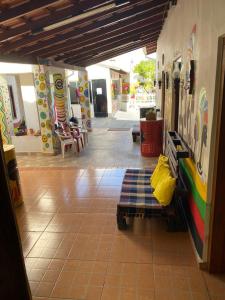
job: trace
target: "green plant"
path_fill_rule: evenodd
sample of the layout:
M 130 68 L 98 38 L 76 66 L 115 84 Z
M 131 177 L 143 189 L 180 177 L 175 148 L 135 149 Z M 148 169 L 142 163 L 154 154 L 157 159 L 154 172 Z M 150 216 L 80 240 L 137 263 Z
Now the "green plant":
M 137 74 L 137 78 L 139 86 L 142 86 L 147 93 L 150 93 L 154 87 L 155 72 L 156 66 L 156 61 L 153 59 L 149 59 L 151 60 L 144 60 L 135 66 L 133 72 Z

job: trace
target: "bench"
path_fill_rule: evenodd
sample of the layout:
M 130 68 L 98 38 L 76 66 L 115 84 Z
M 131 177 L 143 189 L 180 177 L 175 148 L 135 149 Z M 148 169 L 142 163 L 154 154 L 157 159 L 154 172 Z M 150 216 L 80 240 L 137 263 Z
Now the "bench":
M 179 205 L 179 198 L 185 199 L 187 195 L 187 191 L 180 175 L 179 170 L 179 159 L 185 158 L 189 157 L 189 153 L 185 145 L 177 133 L 171 130 L 167 135 L 166 151 L 165 152 L 169 159 L 169 164 L 173 177 L 176 178 L 176 186 L 172 201 L 169 206 L 162 206 L 153 195 L 153 189 L 150 185 L 150 178 L 153 171 L 149 169 L 127 169 L 123 181 L 121 190 L 120 201 L 117 206 L 117 221 L 118 229 L 122 230 L 127 228 L 126 217 L 139 217 L 143 218 L 148 217 L 161 217 L 165 218 L 167 222 L 168 230 L 172 231 L 185 230 L 186 226 Z

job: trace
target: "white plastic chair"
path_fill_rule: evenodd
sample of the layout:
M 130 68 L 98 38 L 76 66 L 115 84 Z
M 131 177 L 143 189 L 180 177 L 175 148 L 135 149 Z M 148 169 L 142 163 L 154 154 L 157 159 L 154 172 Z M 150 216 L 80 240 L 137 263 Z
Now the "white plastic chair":
M 74 153 L 78 152 L 76 150 L 76 146 L 75 144 L 76 142 L 71 135 L 71 138 L 69 135 L 68 137 L 62 134 L 57 131 L 56 132 L 56 133 L 59 138 L 61 145 L 61 150 L 63 159 L 65 155 L 65 150 L 66 146 L 70 146 L 71 145 L 74 150 Z

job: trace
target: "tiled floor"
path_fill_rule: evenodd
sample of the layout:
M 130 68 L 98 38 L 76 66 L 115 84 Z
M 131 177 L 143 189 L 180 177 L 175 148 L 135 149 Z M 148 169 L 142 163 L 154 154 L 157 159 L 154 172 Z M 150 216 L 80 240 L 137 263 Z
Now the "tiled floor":
M 142 157 L 140 154 L 140 143 L 133 143 L 131 131 L 108 131 L 107 128 L 100 128 L 92 130 L 94 131 L 89 134 L 89 142 L 87 147 L 81 151 L 79 155 L 74 155 L 71 150 L 66 153 L 64 160 L 60 154 L 56 156 L 32 155 L 18 155 L 17 160 L 20 167 L 64 167 L 87 168 L 93 167 L 94 168 L 122 168 L 131 166 L 134 167 L 148 167 L 154 160 L 154 159 Z
M 116 224 L 116 206 L 118 202 L 124 170 L 128 167 L 154 167 L 156 159 L 147 159 L 140 156 L 139 144 L 132 144 L 131 132 L 110 132 L 105 129 L 100 128 L 91 133 L 88 147 L 77 158 L 68 153 L 64 161 L 60 156 L 52 157 L 18 156 L 24 200 L 24 205 L 16 209 L 28 276 L 34 300 L 66 300 L 176 300 L 225 300 L 225 277 L 215 277 L 200 271 L 197 266 L 188 233 L 170 233 L 166 231 L 166 226 L 162 220 L 145 220 L 135 219 L 128 231 L 118 232 Z
M 89 300 L 134 300 L 160 300 L 164 299 L 204 300 L 208 299 L 219 300 L 225 299 L 225 288 L 223 278 L 218 279 L 202 272 L 197 267 L 189 238 L 187 233 L 170 233 L 166 231 L 166 226 L 162 220 L 135 220 L 128 231 L 122 232 L 117 231 L 115 215 L 124 169 L 104 169 L 41 168 L 37 169 L 22 169 L 20 172 L 25 204 L 16 210 L 22 238 L 23 248 L 28 276 L 34 300 L 58 299 Z

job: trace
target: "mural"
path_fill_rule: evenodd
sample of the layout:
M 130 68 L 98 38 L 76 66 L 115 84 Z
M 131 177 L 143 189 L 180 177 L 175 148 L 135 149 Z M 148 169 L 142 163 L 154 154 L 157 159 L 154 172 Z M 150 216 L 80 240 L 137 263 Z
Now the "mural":
M 206 92 L 205 88 L 202 88 L 200 92 L 198 112 L 196 118 L 196 133 L 198 144 L 198 153 L 197 166 L 199 174 L 201 175 L 203 180 L 205 181 L 207 180 L 206 175 L 203 171 L 204 159 L 204 150 L 206 149 L 207 145 L 207 140 L 208 120 L 208 101 L 206 96 Z
M 189 190 L 188 203 L 186 203 L 185 210 L 187 214 L 187 218 L 192 235 L 198 254 L 202 259 L 203 251 L 203 247 L 205 235 L 205 227 L 206 211 L 207 189 L 206 185 L 202 180 L 199 174 L 196 166 L 192 160 L 190 158 L 186 159 L 183 159 L 180 164 L 182 172 L 183 172 L 186 184 Z
M 88 80 L 87 71 L 78 71 L 79 83 L 78 93 L 80 102 L 81 108 L 82 121 L 84 122 L 86 128 L 90 131 L 92 130 L 91 119 L 91 111 L 89 95 Z
M 11 111 L 10 100 L 9 95 L 7 82 L 4 78 L 0 76 L 0 127 L 2 136 L 3 144 L 10 144 L 12 143 L 11 139 L 11 135 L 14 135 L 13 124 L 12 114 Z
M 54 153 L 54 136 L 53 138 L 54 123 L 52 117 L 52 113 L 50 108 L 51 104 L 51 102 L 49 104 L 49 100 L 51 101 L 51 97 L 49 97 L 49 90 L 46 83 L 46 76 L 44 68 L 44 66 L 39 65 L 41 66 L 35 66 L 34 69 L 34 81 L 36 90 L 37 100 L 37 105 L 39 116 L 40 125 L 41 131 L 42 144 L 42 148 L 45 153 Z

